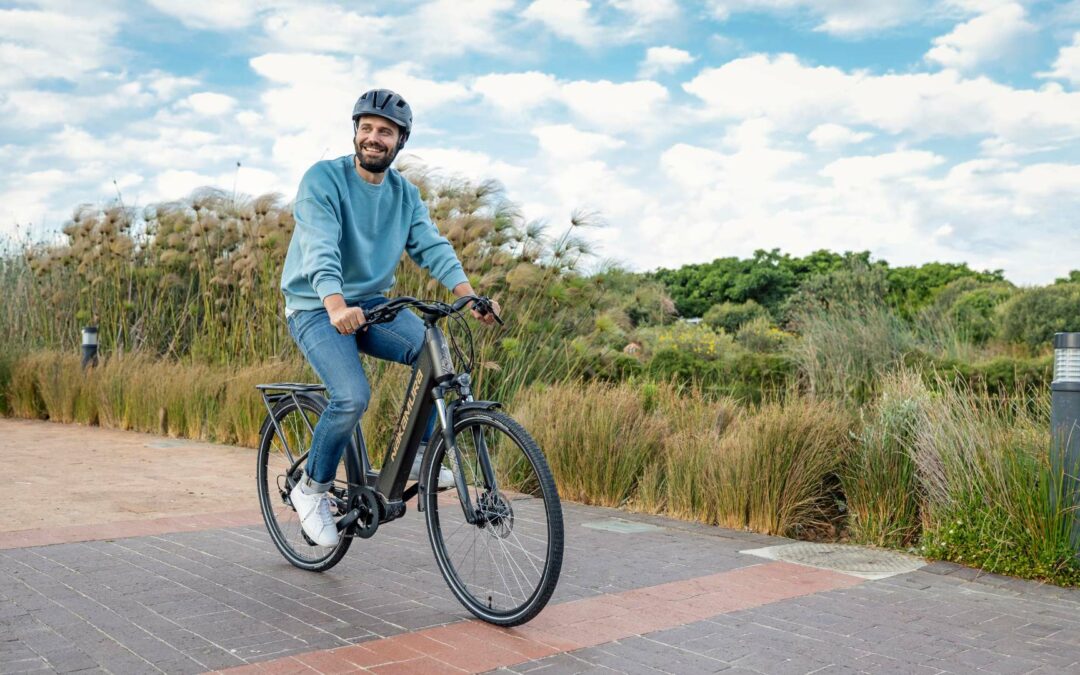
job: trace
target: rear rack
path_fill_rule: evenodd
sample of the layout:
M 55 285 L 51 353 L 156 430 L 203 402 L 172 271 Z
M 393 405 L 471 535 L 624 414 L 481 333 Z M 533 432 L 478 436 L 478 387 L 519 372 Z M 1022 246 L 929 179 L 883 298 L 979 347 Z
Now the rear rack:
M 295 462 L 293 449 L 289 447 L 287 439 L 278 424 L 274 414 L 274 407 L 284 399 L 291 399 L 298 408 L 300 404 L 296 397 L 297 393 L 310 392 L 321 392 L 326 390 L 325 386 L 320 384 L 280 382 L 282 383 L 256 384 L 256 388 L 260 390 L 268 414 L 268 418 L 271 422 L 291 461 Z M 314 431 L 306 415 L 302 416 L 308 427 L 308 431 L 313 435 Z
M 255 385 L 257 389 L 265 391 L 271 390 L 290 391 L 302 392 L 303 391 L 321 391 L 326 389 L 325 385 L 319 384 L 293 383 L 286 382 L 282 383 L 260 384 Z

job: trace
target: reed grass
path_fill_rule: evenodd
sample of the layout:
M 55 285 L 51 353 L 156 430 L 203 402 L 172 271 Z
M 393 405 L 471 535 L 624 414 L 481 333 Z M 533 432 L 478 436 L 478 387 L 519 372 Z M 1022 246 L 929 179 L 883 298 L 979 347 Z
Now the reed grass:
M 852 539 L 860 543 L 892 547 L 906 547 L 915 543 L 920 533 L 920 506 L 922 490 L 918 479 L 914 457 L 913 439 L 920 426 L 930 395 L 918 374 L 902 371 L 887 376 L 883 379 L 881 398 L 868 412 L 869 418 L 859 433 L 841 472 L 841 483 L 849 516 L 847 523 Z
M 1052 467 L 1049 458 L 1050 440 L 1047 399 L 1034 406 L 1027 400 L 979 396 L 964 388 L 942 387 L 940 395 L 931 399 L 915 437 L 915 458 L 926 494 L 923 516 L 924 533 L 921 550 L 926 554 L 1006 574 L 1070 584 L 1080 583 L 1080 569 L 1070 537 L 1075 516 L 1066 499 L 1067 475 L 1076 475 L 1076 467 Z
M 663 440 L 670 426 L 661 416 L 648 413 L 642 392 L 632 384 L 611 385 L 602 383 L 529 388 L 522 396 L 512 412 L 538 442 L 550 464 L 561 494 L 571 500 L 607 506 L 618 506 L 627 502 L 633 494 L 640 477 L 650 464 L 660 458 Z

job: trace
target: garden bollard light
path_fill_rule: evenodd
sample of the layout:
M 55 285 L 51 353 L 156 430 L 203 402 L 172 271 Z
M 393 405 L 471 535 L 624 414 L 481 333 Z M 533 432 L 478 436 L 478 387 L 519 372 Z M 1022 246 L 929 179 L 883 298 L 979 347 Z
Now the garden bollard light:
M 1060 493 L 1064 501 L 1063 507 L 1072 509 L 1072 526 L 1070 540 L 1075 551 L 1080 547 L 1080 521 L 1076 510 L 1080 505 L 1080 333 L 1057 333 L 1054 338 L 1054 377 L 1051 387 L 1052 393 L 1051 430 L 1052 434 L 1051 461 L 1055 476 L 1064 475 Z
M 91 365 L 96 366 L 98 362 L 97 356 L 98 350 L 98 330 L 96 326 L 87 326 L 82 329 L 82 360 L 81 365 L 84 370 Z

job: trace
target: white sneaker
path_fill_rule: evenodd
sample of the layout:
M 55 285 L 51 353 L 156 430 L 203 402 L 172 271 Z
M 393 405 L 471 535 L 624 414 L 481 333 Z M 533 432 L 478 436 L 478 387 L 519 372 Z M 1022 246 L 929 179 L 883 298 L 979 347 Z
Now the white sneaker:
M 456 484 L 453 473 L 447 466 L 441 466 L 438 481 L 438 488 L 443 489 L 452 487 Z M 409 480 L 415 481 L 419 479 L 419 474 L 423 459 L 423 454 L 426 449 L 426 444 L 422 444 L 417 453 L 409 475 Z
M 319 546 L 331 547 L 336 546 L 339 540 L 339 534 L 330 511 L 329 497 L 327 492 L 312 494 L 304 493 L 299 482 L 290 493 L 290 500 L 296 512 L 300 517 L 302 527 L 305 534 Z

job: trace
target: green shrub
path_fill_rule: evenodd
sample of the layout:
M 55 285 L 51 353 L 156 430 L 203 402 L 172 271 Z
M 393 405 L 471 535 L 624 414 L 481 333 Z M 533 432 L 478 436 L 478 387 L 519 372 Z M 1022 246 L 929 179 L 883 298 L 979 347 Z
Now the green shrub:
M 984 344 L 992 338 L 998 330 L 997 313 L 998 308 L 1013 295 L 1013 289 L 1008 284 L 994 284 L 977 288 L 962 294 L 948 310 L 947 317 L 955 326 L 960 337 L 975 344 Z
M 938 358 L 919 350 L 913 350 L 905 355 L 904 362 L 908 366 L 924 373 L 926 383 L 932 387 L 943 381 L 952 385 L 961 384 L 994 397 L 1007 397 L 1022 393 L 1033 393 L 1048 390 L 1053 376 L 1053 360 L 1051 356 L 1031 358 L 997 357 L 983 362 L 971 363 L 954 359 Z
M 1038 288 L 1027 289 L 1018 293 L 1003 305 L 1001 317 L 1001 334 L 1004 339 L 1017 343 L 1023 343 L 1033 350 L 1049 342 L 1056 332 L 1080 331 L 1080 284 L 1067 283 Z
M 758 317 L 747 322 L 740 327 L 736 335 L 736 343 L 752 352 L 776 352 L 781 350 L 794 336 L 781 330 L 775 326 L 768 317 Z
M 761 318 L 771 319 L 768 310 L 753 300 L 748 300 L 742 303 L 725 302 L 714 305 L 703 315 L 703 322 L 714 329 L 721 330 L 733 335 L 745 324 L 750 321 Z

